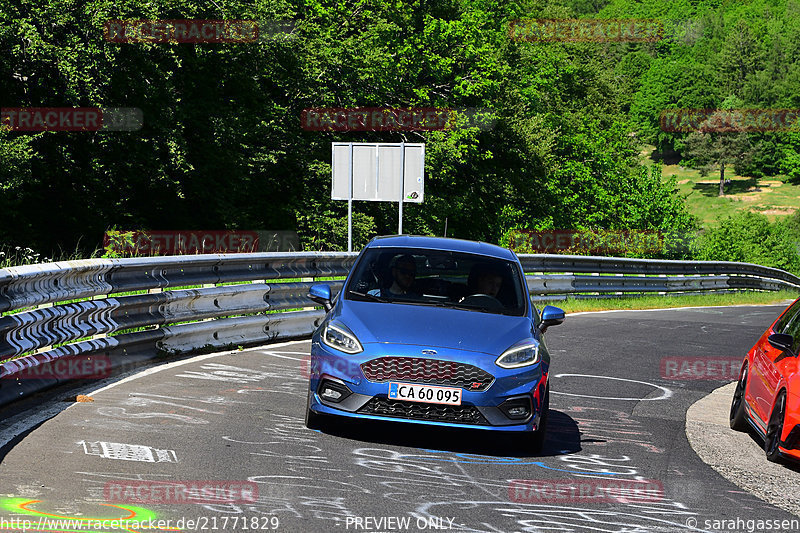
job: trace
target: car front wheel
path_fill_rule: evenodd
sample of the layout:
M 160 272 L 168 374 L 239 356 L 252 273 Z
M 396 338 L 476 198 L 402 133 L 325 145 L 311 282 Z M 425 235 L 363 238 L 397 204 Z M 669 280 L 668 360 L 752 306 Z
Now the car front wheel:
M 730 410 L 729 423 L 731 428 L 738 431 L 746 431 L 749 427 L 746 419 L 745 404 L 745 392 L 747 383 L 748 371 L 748 367 L 745 365 L 736 386 L 733 397 Z
M 767 459 L 772 462 L 781 462 L 781 457 L 779 447 L 783 430 L 785 416 L 786 392 L 781 392 L 775 404 L 767 428 L 764 446 Z
M 541 452 L 545 444 L 549 406 L 549 387 L 545 393 L 544 399 L 542 407 L 542 412 L 539 427 L 532 434 L 528 435 L 531 451 L 537 454 Z
M 317 430 L 323 430 L 325 425 L 325 415 L 319 414 L 311 410 L 310 406 L 311 392 L 309 392 L 307 402 L 305 418 L 305 424 L 308 429 Z

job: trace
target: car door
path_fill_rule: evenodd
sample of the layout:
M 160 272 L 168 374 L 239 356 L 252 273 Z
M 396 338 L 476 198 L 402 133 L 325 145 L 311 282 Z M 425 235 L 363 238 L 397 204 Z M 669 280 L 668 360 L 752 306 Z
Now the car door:
M 766 339 L 767 333 L 755 347 L 748 389 L 751 397 L 750 406 L 754 407 L 758 416 L 765 425 L 769 418 L 774 397 L 781 382 L 781 377 L 787 369 L 787 365 L 795 364 L 795 360 L 791 357 L 770 345 Z M 785 312 L 772 329 L 776 333 L 785 333 L 793 335 L 795 348 L 800 345 L 800 300 L 798 300 Z
M 783 353 L 772 362 L 779 376 L 779 382 L 777 387 L 781 387 L 787 384 L 790 377 L 797 373 L 798 365 L 798 359 L 797 355 L 800 348 L 800 312 L 797 312 L 782 332 L 793 336 L 792 350 L 792 354 L 787 353 Z

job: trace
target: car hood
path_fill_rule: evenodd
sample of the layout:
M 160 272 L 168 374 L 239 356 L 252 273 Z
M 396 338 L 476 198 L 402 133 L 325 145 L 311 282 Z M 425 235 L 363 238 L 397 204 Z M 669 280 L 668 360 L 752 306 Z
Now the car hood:
M 532 337 L 530 318 L 526 316 L 519 317 L 438 307 L 370 302 L 346 301 L 333 318 L 347 326 L 358 338 L 362 344 L 385 343 L 456 349 L 499 355 L 516 342 Z

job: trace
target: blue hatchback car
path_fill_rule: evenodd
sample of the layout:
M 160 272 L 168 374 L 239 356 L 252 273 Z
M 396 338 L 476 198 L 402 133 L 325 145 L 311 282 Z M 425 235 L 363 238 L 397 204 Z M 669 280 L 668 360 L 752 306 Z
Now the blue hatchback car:
M 529 441 L 531 451 L 540 451 L 544 442 L 549 399 L 548 377 L 550 358 L 542 335 L 549 326 L 562 323 L 565 317 L 563 310 L 547 305 L 540 316 L 530 299 L 521 263 L 512 251 L 490 244 L 454 239 L 413 236 L 375 237 L 359 255 L 341 291 L 334 299 L 327 284 L 313 285 L 308 296 L 329 312 L 312 337 L 310 385 L 306 418 L 308 428 L 322 428 L 332 415 L 357 418 L 520 433 Z

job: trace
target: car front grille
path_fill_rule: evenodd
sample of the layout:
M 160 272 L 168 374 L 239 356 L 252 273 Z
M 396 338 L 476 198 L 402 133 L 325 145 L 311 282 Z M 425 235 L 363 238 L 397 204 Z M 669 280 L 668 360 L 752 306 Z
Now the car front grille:
M 494 382 L 494 376 L 475 366 L 458 362 L 424 358 L 396 357 L 392 356 L 373 359 L 362 364 L 361 368 L 368 381 L 380 383 L 394 381 L 443 385 L 463 388 L 469 391 L 484 391 Z
M 357 413 L 418 420 L 480 425 L 489 425 L 487 421 L 476 407 L 467 405 L 457 406 L 408 402 L 400 401 L 379 397 L 374 397 L 361 408 Z

